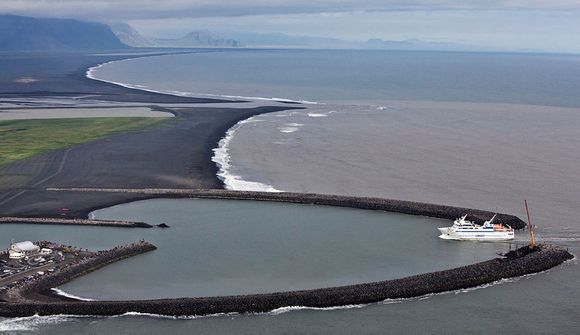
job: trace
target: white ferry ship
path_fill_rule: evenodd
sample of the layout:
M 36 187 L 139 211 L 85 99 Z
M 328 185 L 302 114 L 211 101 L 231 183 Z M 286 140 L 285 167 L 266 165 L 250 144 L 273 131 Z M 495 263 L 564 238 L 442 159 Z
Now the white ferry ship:
M 467 220 L 467 215 L 464 216 L 455 220 L 453 226 L 449 227 L 437 228 L 442 233 L 438 238 L 453 240 L 475 240 L 494 241 L 509 240 L 514 239 L 514 230 L 509 225 L 495 224 L 492 223 L 496 216 L 495 214 L 489 221 L 485 221 L 483 225 L 477 225 L 475 222 Z

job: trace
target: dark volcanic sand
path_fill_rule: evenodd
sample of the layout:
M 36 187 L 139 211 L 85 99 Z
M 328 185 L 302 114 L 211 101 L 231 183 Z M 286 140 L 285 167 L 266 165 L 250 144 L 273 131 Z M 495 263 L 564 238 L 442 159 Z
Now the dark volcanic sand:
M 141 188 L 145 187 L 172 188 L 222 188 L 222 183 L 216 178 L 216 166 L 211 160 L 213 148 L 228 129 L 239 121 L 256 114 L 282 110 L 278 107 L 240 108 L 184 108 L 164 109 L 172 112 L 177 116 L 156 127 L 119 134 L 107 138 L 66 149 L 62 149 L 11 164 L 0 168 L 0 215 L 31 216 L 60 216 L 58 209 L 65 207 L 71 209 L 67 216 L 84 217 L 90 210 L 141 198 L 140 196 L 117 194 L 68 194 L 43 191 L 47 187 L 102 187 Z M 145 102 L 150 103 L 217 103 L 225 101 L 220 100 L 179 97 L 130 89 L 85 78 L 86 68 L 106 61 L 126 58 L 130 56 L 86 56 L 75 54 L 0 54 L 0 98 L 36 97 L 90 95 L 92 100 Z M 23 77 L 39 79 L 39 81 L 26 84 L 18 84 L 13 81 Z
M 113 55 L 66 53 L 0 53 L 0 98 L 67 96 L 81 96 L 92 95 L 90 99 L 121 102 L 168 103 L 201 103 L 224 102 L 224 100 L 201 98 L 180 97 L 131 89 L 116 85 L 93 80 L 86 77 L 86 69 L 105 62 L 143 56 L 138 53 L 133 54 Z M 15 81 L 22 78 L 30 78 L 38 81 L 26 83 L 19 83 Z

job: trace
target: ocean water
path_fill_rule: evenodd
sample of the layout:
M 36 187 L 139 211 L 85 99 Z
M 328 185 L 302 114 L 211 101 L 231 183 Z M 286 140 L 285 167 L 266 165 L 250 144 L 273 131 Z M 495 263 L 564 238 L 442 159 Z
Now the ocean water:
M 578 85 L 580 80 L 580 57 L 567 55 L 539 55 L 484 53 L 407 52 L 399 51 L 283 50 L 234 50 L 141 58 L 109 63 L 89 71 L 92 77 L 142 89 L 196 95 L 238 96 L 287 99 L 312 102 L 410 100 L 484 102 L 497 102 L 579 107 Z
M 577 216 L 580 195 L 580 57 L 564 55 L 358 51 L 242 51 L 144 58 L 108 64 L 90 72 L 93 77 L 130 86 L 178 94 L 258 97 L 307 101 L 307 110 L 264 114 L 238 124 L 218 146 L 214 159 L 221 165 L 220 175 L 228 188 L 316 192 L 376 196 L 480 208 L 515 214 L 524 218 L 523 199 L 528 199 L 539 240 L 564 246 L 576 255 L 580 254 L 580 223 Z M 73 318 L 53 325 L 51 318 L 26 320 L 37 325 L 40 332 L 101 332 L 130 333 L 135 330 L 153 334 L 169 326 L 175 333 L 187 333 L 193 330 L 203 333 L 446 333 L 575 333 L 580 325 L 577 312 L 580 307 L 580 272 L 576 259 L 547 272 L 475 290 L 333 310 L 314 310 L 294 308 L 258 315 L 232 315 L 187 319 L 160 318 L 141 315 L 129 315 L 116 318 Z M 413 236 L 404 241 L 419 252 L 429 252 L 421 240 L 435 236 Z M 525 241 L 525 231 L 517 237 Z

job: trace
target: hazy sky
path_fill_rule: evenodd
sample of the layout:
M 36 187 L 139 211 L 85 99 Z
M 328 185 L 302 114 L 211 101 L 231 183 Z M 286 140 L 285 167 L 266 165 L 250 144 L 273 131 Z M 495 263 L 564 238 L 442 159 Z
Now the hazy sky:
M 407 39 L 414 38 L 433 41 L 456 42 L 515 50 L 526 49 L 580 52 L 580 0 L 477 0 L 467 1 L 445 0 L 357 0 L 214 0 L 0 0 L 0 12 L 36 16 L 69 17 L 109 22 L 120 21 L 128 22 L 145 35 L 176 37 L 192 30 L 203 28 L 222 31 L 277 32 L 297 35 L 333 37 L 355 40 L 365 40 L 371 38 L 396 39 Z

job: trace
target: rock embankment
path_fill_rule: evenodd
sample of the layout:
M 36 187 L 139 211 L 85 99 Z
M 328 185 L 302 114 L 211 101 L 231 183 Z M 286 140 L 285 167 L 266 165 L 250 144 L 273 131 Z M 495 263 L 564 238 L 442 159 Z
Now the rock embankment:
M 27 224 L 38 224 L 61 225 L 78 225 L 101 226 L 107 226 L 129 228 L 151 228 L 153 226 L 144 222 L 122 221 L 118 220 L 98 220 L 90 219 L 68 218 L 49 218 L 27 217 L 0 217 L 0 224 L 22 223 Z
M 560 247 L 548 245 L 542 245 L 533 250 L 524 250 L 512 254 L 508 257 L 497 258 L 484 262 L 458 268 L 385 281 L 338 287 L 309 290 L 238 296 L 127 301 L 101 301 L 77 302 L 0 304 L 0 316 L 13 317 L 21 316 L 59 314 L 86 315 L 116 315 L 131 312 L 149 313 L 174 316 L 189 315 L 205 315 L 221 313 L 238 313 L 265 312 L 288 306 L 324 307 L 372 303 L 390 299 L 410 298 L 429 294 L 468 288 L 488 284 L 506 278 L 510 278 L 543 271 L 551 268 L 573 257 L 570 253 Z
M 92 188 L 49 188 L 48 191 L 131 193 L 148 196 L 152 198 L 185 198 L 189 197 L 196 198 L 226 199 L 241 200 L 268 201 L 347 207 L 362 209 L 377 210 L 407 214 L 425 216 L 453 220 L 466 214 L 478 223 L 488 220 L 496 213 L 483 210 L 417 202 L 368 197 L 359 197 L 319 194 L 308 193 L 272 192 L 261 192 L 235 191 L 216 189 L 203 190 L 187 189 L 114 189 Z M 515 229 L 521 229 L 526 227 L 525 222 L 513 215 L 498 213 L 495 222 L 509 225 Z

